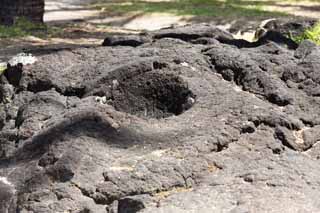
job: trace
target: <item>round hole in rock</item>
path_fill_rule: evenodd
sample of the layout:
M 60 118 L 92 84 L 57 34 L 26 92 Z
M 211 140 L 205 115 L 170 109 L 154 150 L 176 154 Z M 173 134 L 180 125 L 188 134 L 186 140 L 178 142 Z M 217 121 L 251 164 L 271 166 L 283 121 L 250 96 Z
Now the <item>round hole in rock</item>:
M 131 78 L 126 81 L 120 81 L 118 87 L 112 90 L 112 103 L 116 110 L 126 112 L 141 117 L 159 118 L 157 119 L 168 117 L 174 115 L 178 115 L 191 108 L 195 101 L 195 95 L 190 91 L 186 82 L 180 77 L 173 74 L 155 72 L 155 71 L 138 75 Z

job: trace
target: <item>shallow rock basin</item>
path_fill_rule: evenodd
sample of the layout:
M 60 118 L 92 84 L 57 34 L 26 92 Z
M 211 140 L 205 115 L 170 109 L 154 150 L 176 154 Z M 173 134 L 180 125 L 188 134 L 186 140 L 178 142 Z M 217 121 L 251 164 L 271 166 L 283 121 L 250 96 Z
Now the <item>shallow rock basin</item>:
M 289 212 L 318 212 L 320 208 L 319 194 L 320 154 L 319 144 L 320 112 L 319 90 L 320 48 L 308 41 L 297 45 L 286 39 L 269 34 L 254 43 L 235 39 L 230 34 L 211 25 L 202 24 L 161 30 L 129 38 L 121 37 L 104 43 L 108 46 L 57 51 L 39 56 L 33 64 L 9 66 L 1 77 L 0 94 L 0 212 L 70 212 L 74 213 L 93 212 Z

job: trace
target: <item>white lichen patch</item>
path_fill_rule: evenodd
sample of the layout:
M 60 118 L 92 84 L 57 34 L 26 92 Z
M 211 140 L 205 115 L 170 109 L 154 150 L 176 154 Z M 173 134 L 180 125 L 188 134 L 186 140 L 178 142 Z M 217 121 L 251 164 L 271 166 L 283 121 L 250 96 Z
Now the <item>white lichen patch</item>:
M 15 66 L 20 63 L 24 65 L 34 64 L 37 61 L 36 56 L 35 58 L 32 54 L 20 53 L 19 54 L 11 58 L 8 63 L 12 66 Z
M 179 64 L 184 67 L 189 67 L 192 71 L 196 71 L 196 68 L 191 66 L 186 62 L 183 62 Z
M 112 171 L 133 171 L 134 169 L 134 167 L 126 166 L 112 166 L 114 167 L 110 167 L 109 170 Z
M 233 87 L 233 90 L 237 92 L 242 92 L 243 91 L 242 88 L 236 85 Z
M 101 104 L 106 104 L 107 103 L 107 99 L 106 96 L 102 96 L 104 97 L 97 97 L 96 96 L 95 101 Z
M 161 150 L 156 150 L 150 153 L 152 156 L 161 157 L 162 156 L 170 150 L 168 149 L 165 149 Z
M 185 67 L 189 67 L 189 64 L 185 62 L 181 62 L 183 63 L 180 63 L 180 65 Z
M 187 102 L 189 105 L 193 105 L 195 103 L 195 99 L 191 97 L 188 97 Z
M 120 85 L 118 81 L 118 79 L 117 81 L 116 79 L 112 81 L 112 89 L 116 90 L 117 88 L 118 90 L 119 85 Z
M 253 105 L 253 108 L 256 109 L 260 109 L 262 107 L 255 105 Z
M 14 185 L 5 177 L 0 177 L 0 182 L 1 182 L 9 186 L 14 187 Z
M 295 142 L 298 144 L 304 144 L 303 132 L 308 129 L 311 129 L 308 127 L 304 127 L 306 128 L 302 128 L 302 129 L 297 131 L 293 131 L 293 134 L 296 139 Z

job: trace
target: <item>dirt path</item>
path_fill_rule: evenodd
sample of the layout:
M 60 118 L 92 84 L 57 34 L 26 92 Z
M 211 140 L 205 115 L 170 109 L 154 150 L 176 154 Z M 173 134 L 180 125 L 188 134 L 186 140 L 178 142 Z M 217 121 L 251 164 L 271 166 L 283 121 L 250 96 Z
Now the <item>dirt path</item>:
M 64 22 L 76 20 L 84 20 L 88 18 L 94 17 L 99 15 L 99 10 L 95 10 L 89 9 L 85 6 L 91 2 L 91 0 L 49 0 L 45 2 L 45 10 L 44 21 L 48 23 L 53 22 Z
M 113 26 L 113 28 L 120 28 L 124 30 L 132 31 L 151 30 L 155 30 L 174 25 L 184 25 L 188 23 L 187 19 L 192 17 L 184 16 L 178 16 L 173 14 L 167 13 L 157 13 L 147 14 L 133 13 L 125 15 L 117 16 L 107 16 L 101 11 L 89 8 L 88 5 L 94 1 L 92 0 L 65 0 L 61 1 L 57 0 L 50 0 L 46 2 L 46 12 L 44 17 L 44 21 L 49 24 L 67 23 L 74 22 L 79 22 L 83 24 L 83 22 L 89 25 L 104 25 Z
M 237 20 L 223 20 L 223 17 L 200 17 L 189 15 L 177 15 L 173 13 L 167 13 L 159 12 L 147 13 L 140 11 L 130 12 L 118 15 L 108 12 L 104 12 L 103 8 L 99 10 L 92 9 L 89 5 L 94 3 L 94 0 L 48 0 L 46 3 L 46 13 L 44 18 L 46 23 L 56 25 L 73 22 L 78 24 L 79 28 L 74 28 L 75 36 L 71 35 L 73 32 L 67 32 L 67 39 L 71 39 L 77 43 L 83 43 L 82 38 L 88 41 L 91 37 L 90 44 L 98 44 L 106 33 L 133 33 L 148 30 L 156 30 L 172 26 L 184 25 L 189 23 L 200 22 L 214 22 L 222 28 L 227 30 L 236 25 L 246 29 L 244 33 L 235 33 L 236 38 L 243 38 L 248 40 L 252 40 L 254 36 L 254 31 L 249 28 L 254 28 L 260 24 L 263 18 L 238 17 Z M 308 18 L 315 18 L 320 19 L 320 2 L 314 1 L 278 1 L 262 0 L 259 4 L 253 3 L 261 6 L 261 10 L 272 12 L 282 12 L 292 16 L 300 16 Z M 156 3 L 173 2 L 173 0 L 145 0 L 146 3 Z M 129 3 L 125 1 L 117 1 L 118 5 Z M 129 4 L 136 4 L 131 2 Z M 73 41 L 66 41 L 69 43 Z
M 290 2 L 282 1 L 274 1 L 270 4 L 266 6 L 263 8 L 269 11 L 275 11 L 284 12 L 291 15 L 296 16 L 300 16 L 310 18 L 320 19 L 320 1 L 288 1 Z M 264 2 L 268 2 L 268 0 L 263 0 Z
M 183 25 L 187 23 L 196 21 L 195 16 L 188 15 L 188 16 L 177 15 L 170 13 L 139 13 L 139 12 L 118 16 L 103 13 L 103 11 L 95 10 L 88 7 L 89 4 L 94 2 L 94 0 L 48 0 L 46 3 L 46 13 L 44 18 L 47 23 L 67 22 L 74 21 L 85 22 L 89 24 L 102 24 L 121 27 L 122 29 L 129 30 L 154 30 L 173 25 Z M 283 12 L 293 16 L 300 16 L 320 19 L 320 2 L 314 1 L 278 1 L 262 0 L 261 3 L 262 10 L 273 12 Z M 156 1 L 152 0 L 147 0 L 144 2 L 170 2 L 173 0 L 160 0 Z M 217 18 L 211 16 L 211 21 L 215 21 Z M 128 2 L 119 2 L 119 6 Z

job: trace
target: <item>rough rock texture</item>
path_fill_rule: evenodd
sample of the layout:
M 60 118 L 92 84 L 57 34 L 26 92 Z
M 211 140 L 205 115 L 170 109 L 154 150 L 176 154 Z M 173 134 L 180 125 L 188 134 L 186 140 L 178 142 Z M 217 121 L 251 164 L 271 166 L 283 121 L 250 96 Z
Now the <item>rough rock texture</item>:
M 106 38 L 105 39 L 102 45 L 105 46 L 129 46 L 136 47 L 148 42 L 152 41 L 146 37 L 134 35 L 128 35 L 126 36 L 109 36 Z
M 165 29 L 147 35 L 151 42 L 146 42 L 137 47 L 116 46 L 78 49 L 70 51 L 62 51 L 38 57 L 34 65 L 8 67 L 1 83 L 0 140 L 0 208 L 3 212 L 44 213 L 51 212 L 64 213 L 111 212 L 115 213 L 152 212 L 313 212 L 320 212 L 320 170 L 319 157 L 320 101 L 319 97 L 320 73 L 320 48 L 309 42 L 304 42 L 296 49 L 289 49 L 270 40 L 260 41 L 249 47 L 241 45 L 228 34 L 210 25 L 197 25 L 174 29 Z M 10 72 L 17 73 L 15 81 L 6 78 Z M 4 92 L 8 87 L 12 88 L 9 96 Z
M 309 28 L 313 27 L 317 22 L 319 20 L 314 19 L 296 18 L 292 19 L 277 19 L 271 20 L 268 22 L 263 26 L 262 26 L 264 29 L 276 31 L 281 33 L 287 36 L 294 36 L 292 37 L 300 36 L 303 32 Z

